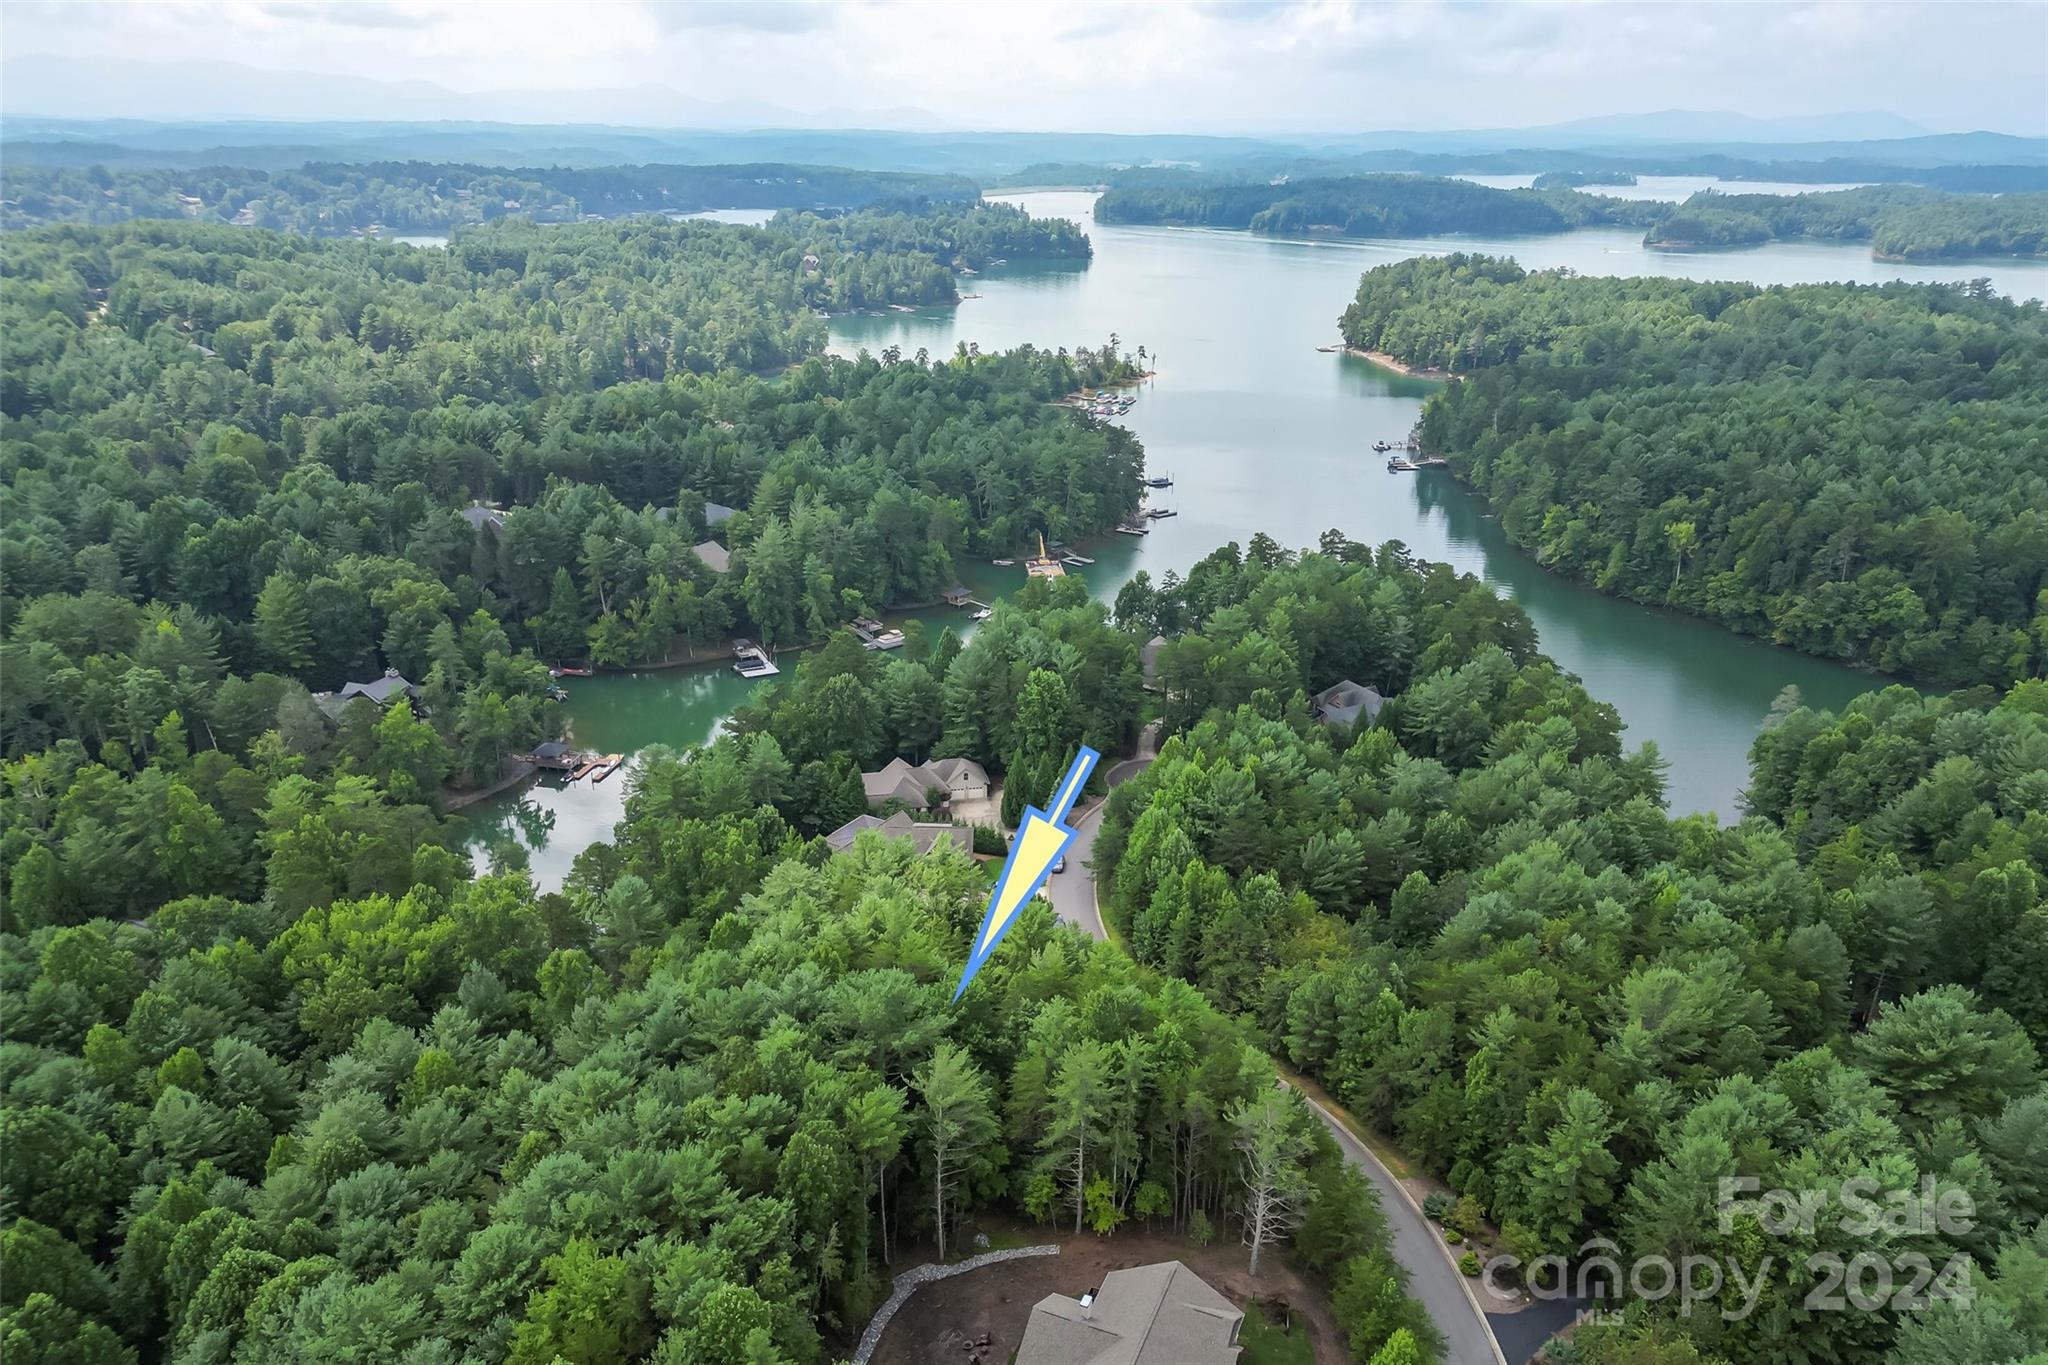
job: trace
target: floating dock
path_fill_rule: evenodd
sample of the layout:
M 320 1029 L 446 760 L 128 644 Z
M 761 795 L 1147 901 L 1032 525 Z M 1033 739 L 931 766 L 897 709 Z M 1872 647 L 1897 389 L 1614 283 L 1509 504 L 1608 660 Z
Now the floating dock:
M 906 641 L 902 631 L 888 627 L 879 619 L 863 617 L 850 622 L 850 628 L 867 649 L 879 651 L 900 648 Z
M 758 649 L 754 649 L 750 652 L 738 658 L 733 666 L 736 673 L 743 678 L 752 679 L 763 678 L 778 675 L 780 670 L 766 654 Z
M 1149 534 L 1149 526 L 1141 522 L 1128 522 L 1115 527 L 1118 533 L 1135 536 L 1143 536 Z
M 623 755 L 619 753 L 611 753 L 597 761 L 591 773 L 591 779 L 594 784 L 604 780 L 619 768 L 623 761 Z

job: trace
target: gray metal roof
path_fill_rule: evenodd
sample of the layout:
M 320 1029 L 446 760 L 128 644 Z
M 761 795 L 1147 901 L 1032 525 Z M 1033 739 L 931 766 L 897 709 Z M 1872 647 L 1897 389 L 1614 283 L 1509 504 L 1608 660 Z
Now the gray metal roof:
M 1311 702 L 1319 719 L 1328 724 L 1355 725 L 1362 713 L 1368 724 L 1375 722 L 1385 699 L 1376 689 L 1345 679 L 1315 695 Z
M 1109 1272 L 1089 1307 L 1062 1295 L 1049 1295 L 1033 1307 L 1015 1365 L 1234 1365 L 1239 1355 L 1237 1336 L 1243 1313 L 1181 1262 L 1174 1261 Z

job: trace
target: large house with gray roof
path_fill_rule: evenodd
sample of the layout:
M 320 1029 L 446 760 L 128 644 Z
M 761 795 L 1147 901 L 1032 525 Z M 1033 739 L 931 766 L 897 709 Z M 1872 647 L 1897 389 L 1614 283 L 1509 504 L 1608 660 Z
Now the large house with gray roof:
M 406 679 L 394 668 L 387 668 L 382 677 L 366 682 L 348 682 L 337 692 L 312 693 L 312 699 L 322 712 L 337 723 L 349 704 L 359 698 L 369 701 L 381 710 L 400 700 L 410 703 L 418 697 L 418 687 Z
M 920 854 L 926 854 L 942 843 L 950 843 L 965 852 L 972 852 L 972 831 L 962 825 L 916 822 L 905 812 L 899 811 L 884 819 L 871 814 L 861 814 L 824 837 L 835 853 L 850 851 L 860 832 L 873 829 L 888 837 L 909 837 Z
M 985 799 L 989 791 L 989 779 L 985 769 L 973 760 L 962 758 L 946 758 L 915 765 L 898 756 L 878 772 L 863 772 L 862 781 L 870 805 L 881 805 L 894 801 L 907 808 L 921 810 L 930 807 L 929 792 L 943 790 L 947 801 Z
M 1049 1294 L 1033 1307 L 1015 1359 L 1016 1365 L 1235 1365 L 1241 1351 L 1237 1340 L 1244 1313 L 1182 1263 L 1173 1261 L 1109 1272 L 1098 1291 L 1078 1300 Z

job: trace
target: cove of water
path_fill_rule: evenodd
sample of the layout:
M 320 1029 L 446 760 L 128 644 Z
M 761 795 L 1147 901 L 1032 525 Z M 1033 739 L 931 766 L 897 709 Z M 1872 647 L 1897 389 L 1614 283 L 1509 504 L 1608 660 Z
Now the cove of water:
M 1621 601 L 1549 574 L 1508 543 L 1481 503 L 1440 471 L 1391 475 L 1369 444 L 1406 435 L 1432 386 L 1317 347 L 1337 340 L 1336 320 L 1365 268 L 1410 256 L 1471 249 L 1513 255 L 1531 267 L 1567 266 L 1588 274 L 1652 274 L 1771 283 L 1992 278 L 1995 288 L 2023 298 L 2048 295 L 2048 265 L 2008 261 L 1935 267 L 1875 263 L 1865 249 L 1789 243 L 1719 254 L 1647 252 L 1635 234 L 1599 231 L 1520 239 L 1434 238 L 1405 241 L 1290 241 L 1234 232 L 1094 225 L 1088 192 L 1044 192 L 1009 197 L 1035 214 L 1073 217 L 1089 228 L 1097 253 L 1087 265 L 1018 262 L 963 281 L 963 291 L 982 295 L 952 307 L 834 319 L 831 348 L 844 356 L 893 346 L 947 356 L 963 341 L 982 347 L 1101 345 L 1113 332 L 1128 351 L 1145 344 L 1158 372 L 1125 420 L 1145 443 L 1148 472 L 1171 474 L 1175 487 L 1152 495 L 1154 504 L 1178 509 L 1141 540 L 1115 534 L 1088 546 L 1090 591 L 1106 601 L 1133 572 L 1183 571 L 1217 547 L 1263 530 L 1287 547 L 1309 547 L 1330 527 L 1368 544 L 1397 538 L 1419 556 L 1447 562 L 1512 596 L 1535 621 L 1541 648 L 1621 711 L 1629 746 L 1653 740 L 1669 763 L 1670 809 L 1737 817 L 1750 743 L 1778 691 L 1795 684 L 1810 703 L 1834 708 L 1884 680 L 1736 635 L 1703 621 Z M 599 753 L 704 742 L 750 687 L 722 665 L 567 680 L 572 740 Z M 557 888 L 578 851 L 608 834 L 622 812 L 626 774 L 598 786 L 542 783 L 471 808 L 478 845 L 509 838 L 526 849 L 537 885 Z M 984 598 L 1022 583 L 1022 569 L 967 563 L 961 577 Z M 962 611 L 921 612 L 930 627 L 969 625 Z

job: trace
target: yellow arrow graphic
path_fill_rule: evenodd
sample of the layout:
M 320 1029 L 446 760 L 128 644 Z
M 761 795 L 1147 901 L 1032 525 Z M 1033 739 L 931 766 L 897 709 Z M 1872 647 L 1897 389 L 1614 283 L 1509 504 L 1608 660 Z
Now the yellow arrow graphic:
M 1028 808 L 996 887 L 954 997 L 956 1001 L 1015 920 L 1017 913 L 1038 889 L 1075 834 L 1065 819 L 1100 756 L 1094 749 L 1082 746 L 1046 810 Z

